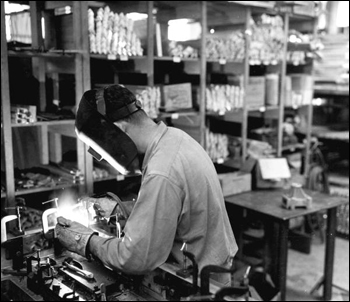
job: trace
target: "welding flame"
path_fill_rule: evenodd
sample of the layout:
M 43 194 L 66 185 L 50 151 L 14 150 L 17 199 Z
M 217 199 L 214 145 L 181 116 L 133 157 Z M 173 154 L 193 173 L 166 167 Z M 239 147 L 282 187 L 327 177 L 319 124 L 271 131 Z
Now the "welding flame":
M 70 220 L 78 222 L 87 227 L 88 227 L 90 222 L 91 216 L 91 212 L 89 208 L 91 208 L 91 206 L 79 200 L 69 192 L 67 192 L 61 196 L 59 200 L 58 215 Z
M 72 192 L 67 191 L 62 194 L 58 199 L 58 203 L 57 212 L 53 214 L 56 216 L 54 220 L 56 225 L 57 221 L 57 217 L 61 216 L 72 221 L 75 221 L 89 228 L 90 223 L 93 219 L 95 212 L 92 205 L 85 202 L 80 201 Z

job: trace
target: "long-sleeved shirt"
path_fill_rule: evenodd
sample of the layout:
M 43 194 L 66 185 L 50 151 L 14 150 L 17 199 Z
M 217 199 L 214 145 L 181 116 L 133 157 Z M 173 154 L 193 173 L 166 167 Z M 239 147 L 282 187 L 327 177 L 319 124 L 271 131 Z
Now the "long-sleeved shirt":
M 139 195 L 124 229 L 125 236 L 121 239 L 114 238 L 106 239 L 96 236 L 91 237 L 89 245 L 90 251 L 109 267 L 129 273 L 136 274 L 142 274 L 153 270 L 164 263 L 171 254 L 181 264 L 183 260 L 181 249 L 183 243 L 187 242 L 187 250 L 194 254 L 200 269 L 209 264 L 221 265 L 226 264 L 229 258 L 234 256 L 237 251 L 237 246 L 226 211 L 221 187 L 213 163 L 205 151 L 197 142 L 184 132 L 178 129 L 168 127 L 163 123 L 159 123 L 154 139 L 148 146 L 143 163 L 143 174 Z

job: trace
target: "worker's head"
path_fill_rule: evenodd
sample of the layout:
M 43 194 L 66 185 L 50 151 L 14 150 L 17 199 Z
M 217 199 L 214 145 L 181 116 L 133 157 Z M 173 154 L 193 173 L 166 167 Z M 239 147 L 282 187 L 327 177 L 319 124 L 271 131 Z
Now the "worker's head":
M 76 120 L 76 132 L 79 138 L 90 147 L 90 152 L 96 159 L 100 160 L 104 159 L 119 171 L 124 174 L 133 173 L 138 172 L 139 168 L 138 155 L 138 151 L 134 142 L 128 135 L 129 130 L 140 127 L 149 121 L 147 114 L 141 109 L 141 104 L 131 92 L 123 86 L 119 85 L 112 85 L 105 88 L 97 90 L 90 90 L 84 93 L 78 109 Z

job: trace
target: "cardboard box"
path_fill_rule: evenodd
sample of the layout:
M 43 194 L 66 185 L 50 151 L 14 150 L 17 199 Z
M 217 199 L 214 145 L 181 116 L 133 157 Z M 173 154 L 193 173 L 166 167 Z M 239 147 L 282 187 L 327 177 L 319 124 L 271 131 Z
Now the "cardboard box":
M 297 5 L 293 6 L 293 13 L 299 15 L 307 16 L 311 17 L 315 17 L 316 15 L 316 9 L 314 1 L 302 1 L 303 5 Z M 302 2 L 300 1 L 295 1 L 298 2 Z
M 191 83 L 186 83 L 182 84 L 169 85 L 163 86 L 162 93 L 163 109 L 166 111 L 175 111 L 181 109 L 188 109 L 192 108 L 192 90 Z
M 277 74 L 270 74 L 266 75 L 266 105 L 269 106 L 278 106 L 279 102 L 279 75 Z
M 249 80 L 247 89 L 246 94 L 246 98 L 247 106 L 251 108 L 259 108 L 265 106 L 265 83 L 266 81 L 264 76 L 256 76 L 254 77 L 250 77 Z
M 218 174 L 218 176 L 223 192 L 224 197 L 228 196 L 233 195 L 249 191 L 251 191 L 251 181 L 252 181 L 250 173 L 238 172 L 234 172 L 232 173 L 228 173 Z
M 294 75 L 290 75 L 291 81 L 291 90 L 296 91 L 313 90 L 313 78 L 311 75 L 301 74 L 292 74 Z

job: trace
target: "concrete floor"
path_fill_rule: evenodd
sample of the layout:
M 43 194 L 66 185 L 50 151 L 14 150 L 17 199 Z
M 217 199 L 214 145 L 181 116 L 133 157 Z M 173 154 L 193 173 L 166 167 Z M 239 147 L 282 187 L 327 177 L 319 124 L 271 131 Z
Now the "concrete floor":
M 312 243 L 311 253 L 308 255 L 290 249 L 288 256 L 287 301 L 319 301 L 324 289 L 322 288 L 312 296 L 310 292 L 319 279 L 323 276 L 323 267 L 325 250 L 325 246 L 316 240 Z M 349 241 L 344 239 L 336 238 L 335 257 L 334 267 L 333 284 L 347 291 L 344 291 L 333 286 L 333 297 L 332 301 L 349 301 Z

